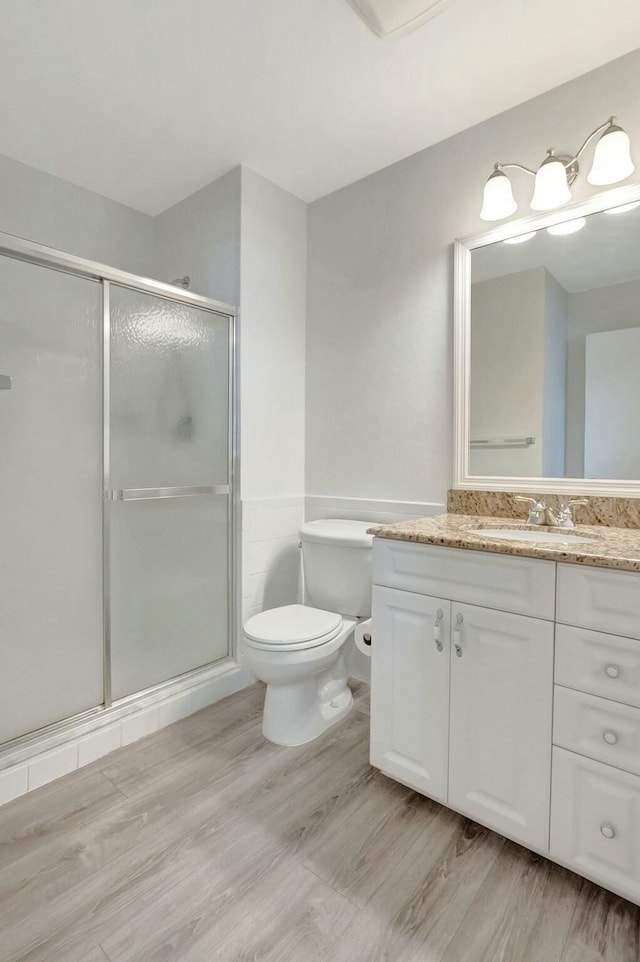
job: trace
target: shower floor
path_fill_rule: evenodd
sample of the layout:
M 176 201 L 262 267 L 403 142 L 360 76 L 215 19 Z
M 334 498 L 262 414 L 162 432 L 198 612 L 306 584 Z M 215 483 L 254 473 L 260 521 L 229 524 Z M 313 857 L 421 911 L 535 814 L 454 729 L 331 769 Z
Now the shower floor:
M 368 765 L 368 710 L 365 686 L 358 689 L 352 714 L 314 743 L 286 750 L 263 740 L 259 721 L 265 689 L 256 685 L 0 809 L 0 962 L 236 962 L 240 960 L 291 962 L 369 962 L 387 960 L 400 962 L 636 962 L 640 955 L 640 909 L 384 777 Z

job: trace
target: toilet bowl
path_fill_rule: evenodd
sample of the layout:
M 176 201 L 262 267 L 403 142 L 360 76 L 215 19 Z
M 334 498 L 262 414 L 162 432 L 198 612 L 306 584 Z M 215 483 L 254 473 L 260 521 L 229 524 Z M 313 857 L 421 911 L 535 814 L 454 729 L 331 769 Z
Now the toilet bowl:
M 292 746 L 306 744 L 349 713 L 353 700 L 349 687 L 346 654 L 353 642 L 355 626 L 360 618 L 369 616 L 371 608 L 371 569 L 372 537 L 366 533 L 370 522 L 343 520 L 307 522 L 300 530 L 307 604 L 293 604 L 262 612 L 249 619 L 244 626 L 241 648 L 241 658 L 255 676 L 267 684 L 262 727 L 265 738 L 279 745 Z
M 344 654 L 345 644 L 352 636 L 357 619 L 343 617 L 339 614 L 301 605 L 291 605 L 267 611 L 252 617 L 245 625 L 243 641 L 243 658 L 254 674 L 267 685 L 263 715 L 263 735 L 272 742 L 286 746 L 300 745 L 309 742 L 346 715 L 352 706 L 352 695 L 349 689 Z

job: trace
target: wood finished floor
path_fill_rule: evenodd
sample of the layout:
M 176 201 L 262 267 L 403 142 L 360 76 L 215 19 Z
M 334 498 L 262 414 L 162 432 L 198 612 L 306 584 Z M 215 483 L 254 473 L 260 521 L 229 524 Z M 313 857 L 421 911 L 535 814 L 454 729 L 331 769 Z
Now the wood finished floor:
M 368 717 L 365 692 L 357 693 L 355 708 L 348 718 L 310 746 L 284 750 L 265 741 L 260 732 L 263 687 L 255 686 L 0 809 L 0 962 L 322 962 L 637 962 L 640 958 L 640 909 L 384 777 L 368 765 Z

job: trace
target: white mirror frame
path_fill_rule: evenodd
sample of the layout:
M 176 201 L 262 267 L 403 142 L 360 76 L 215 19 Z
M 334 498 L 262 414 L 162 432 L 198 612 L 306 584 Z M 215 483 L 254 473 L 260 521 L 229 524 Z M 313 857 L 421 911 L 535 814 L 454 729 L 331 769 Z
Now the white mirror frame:
M 470 475 L 469 441 L 471 288 L 471 257 L 472 251 L 526 232 L 545 228 L 565 221 L 603 211 L 607 209 L 640 200 L 640 184 L 633 184 L 599 193 L 585 200 L 561 209 L 504 223 L 485 232 L 455 241 L 454 250 L 454 488 L 505 491 L 532 491 L 538 493 L 563 493 L 640 498 L 640 481 L 573 478 L 529 477 L 498 477 Z

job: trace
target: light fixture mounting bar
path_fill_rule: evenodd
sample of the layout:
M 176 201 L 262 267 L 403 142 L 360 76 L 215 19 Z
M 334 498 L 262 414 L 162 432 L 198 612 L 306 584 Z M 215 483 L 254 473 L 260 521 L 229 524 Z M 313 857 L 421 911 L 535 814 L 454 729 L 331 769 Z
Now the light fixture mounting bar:
M 575 155 L 574 160 L 578 160 L 581 155 L 589 143 L 595 136 L 616 125 L 616 120 L 615 116 L 611 116 L 606 122 L 595 129 L 588 135 Z
M 501 171 L 508 168 L 518 169 L 523 171 L 535 177 L 535 171 L 528 168 L 520 164 L 514 163 L 494 163 L 494 169 Z
M 547 155 L 552 156 L 561 161 L 564 165 L 567 172 L 567 178 L 569 185 L 573 184 L 579 173 L 579 166 L 577 156 L 573 157 L 569 155 L 559 154 L 554 154 L 551 149 Z M 493 170 L 517 169 L 525 172 L 534 177 L 535 177 L 537 172 L 523 165 L 515 163 L 496 163 Z

